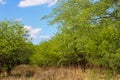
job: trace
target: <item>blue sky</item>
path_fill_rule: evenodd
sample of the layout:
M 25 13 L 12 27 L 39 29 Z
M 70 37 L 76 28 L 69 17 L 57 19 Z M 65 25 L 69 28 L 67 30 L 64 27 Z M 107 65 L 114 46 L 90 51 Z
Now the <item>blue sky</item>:
M 30 38 L 33 38 L 33 43 L 37 44 L 41 41 L 47 39 L 48 39 L 52 36 L 54 35 L 54 34 L 57 30 L 58 29 L 54 26 L 48 26 L 47 24 L 47 20 L 40 20 L 40 18 L 44 16 L 49 14 L 55 6 L 57 2 L 57 0 L 0 0 L 0 21 L 4 20 L 5 18 L 10 19 L 17 20 L 23 23 L 25 27 L 26 28 L 30 30 Z

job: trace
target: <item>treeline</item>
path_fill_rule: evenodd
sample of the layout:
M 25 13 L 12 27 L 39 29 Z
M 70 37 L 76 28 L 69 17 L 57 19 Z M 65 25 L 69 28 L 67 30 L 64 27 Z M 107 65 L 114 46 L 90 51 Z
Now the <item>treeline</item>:
M 55 65 L 59 66 L 63 65 L 64 66 L 78 65 L 83 67 L 85 70 L 86 66 L 99 66 L 109 68 L 109 69 L 114 71 L 119 69 L 120 67 L 120 21 L 119 23 L 120 17 L 120 1 L 118 0 L 108 0 L 110 1 L 104 0 L 60 0 L 57 6 L 50 15 L 44 17 L 41 19 L 49 19 L 49 23 L 50 25 L 57 24 L 58 26 L 58 31 L 55 36 L 50 39 L 50 40 L 40 43 L 37 47 L 38 48 L 33 56 L 32 55 L 31 62 L 34 64 L 40 66 L 46 65 L 47 66 Z
M 100 0 L 96 1 L 92 0 L 59 0 L 58 4 L 51 14 L 47 16 L 43 17 L 43 19 L 49 19 L 49 23 L 52 25 L 53 24 L 57 24 L 58 26 L 58 32 L 49 40 L 41 42 L 39 45 L 34 45 L 26 39 L 30 36 L 29 35 L 27 30 L 23 28 L 23 25 L 18 22 L 14 21 L 4 21 L 0 22 L 0 71 L 8 70 L 7 71 L 9 75 L 11 69 L 16 66 L 22 64 L 30 64 L 36 66 L 79 66 L 83 67 L 84 71 L 87 66 L 100 66 L 108 68 L 113 71 L 117 71 L 120 67 L 120 21 L 119 23 L 120 17 L 120 4 L 119 0 L 108 0 L 110 1 L 104 0 Z
M 37 46 L 36 47 L 36 51 L 31 58 L 32 65 L 33 64 L 40 66 L 54 66 L 52 65 L 59 66 L 80 66 L 84 68 L 84 69 L 88 66 L 100 66 L 104 67 L 109 68 L 112 70 L 114 70 L 119 69 L 120 65 L 120 28 L 111 26 L 101 27 L 96 27 L 91 26 L 87 27 L 80 27 L 81 29 L 81 31 L 72 32 L 68 30 L 66 31 L 68 32 L 57 33 L 54 37 L 47 41 L 41 43 Z

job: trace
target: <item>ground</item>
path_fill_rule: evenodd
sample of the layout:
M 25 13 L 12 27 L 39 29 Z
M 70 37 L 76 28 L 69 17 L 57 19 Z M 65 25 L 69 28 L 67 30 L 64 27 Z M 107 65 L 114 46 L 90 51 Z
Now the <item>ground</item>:
M 97 68 L 95 69 L 86 69 L 85 73 L 80 67 L 44 67 L 44 68 L 26 65 L 21 65 L 16 67 L 11 71 L 11 76 L 7 77 L 5 72 L 1 74 L 1 78 L 0 80 L 120 80 L 120 79 L 119 75 L 114 75 L 106 74 L 105 71 L 100 72 L 102 71 L 101 70 Z

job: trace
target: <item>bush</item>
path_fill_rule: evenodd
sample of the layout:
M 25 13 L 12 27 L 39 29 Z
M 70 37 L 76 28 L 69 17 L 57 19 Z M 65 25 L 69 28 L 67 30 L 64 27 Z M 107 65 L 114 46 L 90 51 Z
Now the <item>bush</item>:
M 23 64 L 28 64 L 29 62 L 29 58 L 32 53 L 33 53 L 31 48 L 32 44 L 28 42 L 27 41 L 28 34 L 27 33 L 28 31 L 24 29 L 23 25 L 20 23 L 15 21 L 11 21 L 7 20 L 9 21 L 4 21 L 0 22 L 0 71 L 5 70 L 6 70 L 8 75 L 10 75 L 10 72 L 12 68 L 16 66 L 25 63 Z

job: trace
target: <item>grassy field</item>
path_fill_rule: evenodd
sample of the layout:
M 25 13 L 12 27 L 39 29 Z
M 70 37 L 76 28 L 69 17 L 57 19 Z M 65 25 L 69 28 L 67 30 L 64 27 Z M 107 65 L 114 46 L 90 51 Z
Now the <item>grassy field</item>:
M 1 80 L 120 80 L 119 75 L 113 75 L 106 73 L 106 72 L 103 68 L 102 72 L 99 68 L 94 68 L 94 70 L 92 69 L 87 69 L 85 70 L 87 71 L 83 72 L 80 67 L 59 67 L 61 68 L 51 67 L 43 68 L 33 67 L 26 65 L 21 65 L 15 68 L 11 71 L 11 76 L 7 77 L 5 72 L 2 73 L 0 79 Z

